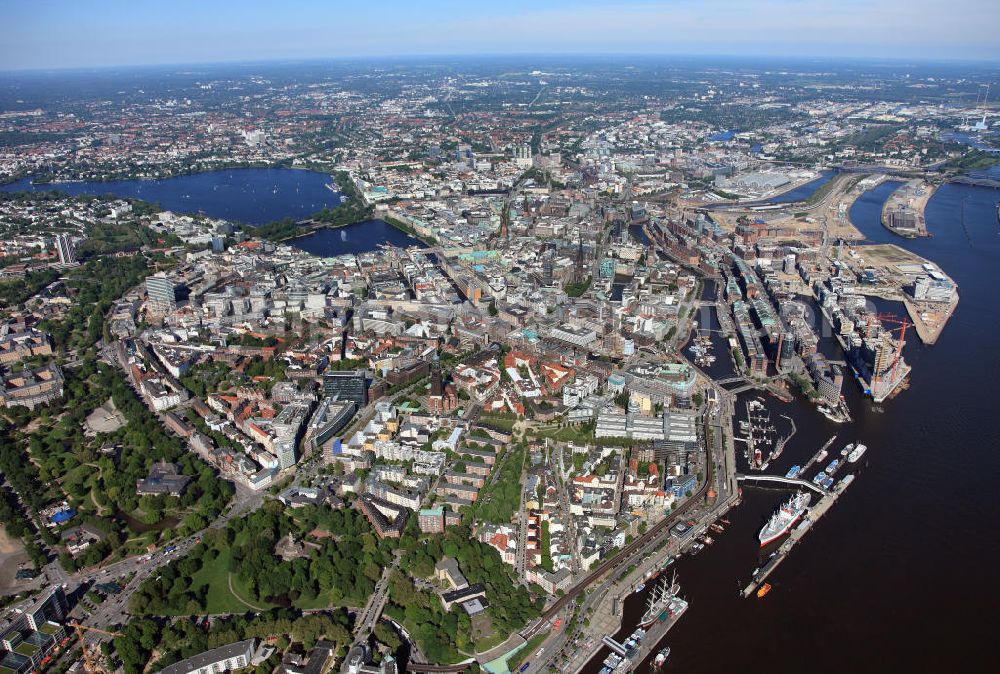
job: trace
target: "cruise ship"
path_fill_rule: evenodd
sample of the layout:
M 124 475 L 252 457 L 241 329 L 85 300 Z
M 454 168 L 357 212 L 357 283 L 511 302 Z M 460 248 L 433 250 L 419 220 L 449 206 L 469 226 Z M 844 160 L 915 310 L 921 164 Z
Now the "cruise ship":
M 868 448 L 863 444 L 859 443 L 854 446 L 854 448 L 848 453 L 847 460 L 851 463 L 856 463 L 863 455 Z
M 789 531 L 796 521 L 802 517 L 811 500 L 809 493 L 801 492 L 791 498 L 788 502 L 781 506 L 759 533 L 761 548 L 774 541 Z

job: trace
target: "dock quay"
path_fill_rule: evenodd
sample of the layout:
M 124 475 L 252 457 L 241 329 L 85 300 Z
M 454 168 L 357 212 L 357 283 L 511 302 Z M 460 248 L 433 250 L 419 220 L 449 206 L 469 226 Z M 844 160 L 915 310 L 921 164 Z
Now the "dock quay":
M 741 594 L 745 598 L 751 596 L 781 564 L 789 553 L 811 528 L 829 509 L 846 489 L 846 485 L 842 481 L 831 491 L 827 493 L 813 506 L 809 508 L 808 513 L 801 523 L 791 530 L 788 538 L 781 545 L 764 566 L 757 571 L 748 585 L 743 589 Z
M 935 190 L 933 186 L 919 179 L 915 179 L 901 185 L 886 199 L 881 212 L 881 224 L 888 230 L 900 236 L 907 238 L 925 237 L 929 235 L 926 226 L 924 213 L 927 203 Z
M 835 434 L 825 443 L 801 469 L 800 474 L 805 472 L 814 465 L 825 450 L 826 452 L 838 436 Z
M 938 338 L 957 307 L 959 300 L 957 289 L 949 301 L 943 303 L 917 302 L 904 295 L 903 304 L 908 314 L 920 339 L 924 344 L 931 345 L 935 344 Z
M 682 612 L 673 616 L 658 620 L 646 630 L 646 634 L 638 643 L 636 648 L 628 659 L 629 669 L 635 671 L 643 661 L 652 654 L 664 637 L 683 615 Z M 582 665 L 579 669 L 572 670 L 576 673 L 583 669 Z
M 690 514 L 696 524 L 679 536 L 670 532 L 664 532 L 662 543 L 646 555 L 641 564 L 623 577 L 609 579 L 594 591 L 592 598 L 588 596 L 586 604 L 593 607 L 593 612 L 590 616 L 590 626 L 585 632 L 593 635 L 586 646 L 581 648 L 563 666 L 562 671 L 568 674 L 574 674 L 583 670 L 605 644 L 610 647 L 601 635 L 616 635 L 623 629 L 623 602 L 633 594 L 636 584 L 641 581 L 650 582 L 647 575 L 654 570 L 668 568 L 670 557 L 676 557 L 689 550 L 699 537 L 709 532 L 709 526 L 725 514 L 738 501 L 738 493 L 733 492 L 726 500 L 717 503 L 707 511 Z M 650 654 L 664 636 L 676 623 L 683 613 L 657 621 L 651 626 L 628 660 L 632 669 Z M 546 658 L 533 660 L 526 674 L 545 670 Z

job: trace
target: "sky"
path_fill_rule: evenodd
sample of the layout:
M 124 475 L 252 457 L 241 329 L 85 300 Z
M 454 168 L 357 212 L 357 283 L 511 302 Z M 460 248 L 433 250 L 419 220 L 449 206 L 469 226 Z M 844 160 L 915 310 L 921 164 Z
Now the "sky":
M 1000 61 L 1000 0 L 624 0 L 504 0 L 497 2 L 438 0 L 113 0 L 5 0 L 0 6 L 0 70 L 278 60 L 283 59 L 475 54 L 659 54 L 928 59 Z

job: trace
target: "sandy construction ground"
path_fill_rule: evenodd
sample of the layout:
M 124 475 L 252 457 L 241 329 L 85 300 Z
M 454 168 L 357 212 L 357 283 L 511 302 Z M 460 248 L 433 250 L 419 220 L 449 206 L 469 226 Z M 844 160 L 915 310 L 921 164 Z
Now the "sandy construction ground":
M 22 564 L 27 564 L 29 559 L 20 541 L 9 536 L 4 528 L 0 526 L 0 590 L 12 588 L 23 583 L 30 583 L 31 581 L 15 581 L 15 575 Z

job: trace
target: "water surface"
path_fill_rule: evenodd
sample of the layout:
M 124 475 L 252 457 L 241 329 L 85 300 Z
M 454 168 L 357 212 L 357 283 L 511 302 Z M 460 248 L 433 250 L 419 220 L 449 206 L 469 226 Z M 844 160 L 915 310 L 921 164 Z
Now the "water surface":
M 183 213 L 201 213 L 207 216 L 253 225 L 259 225 L 289 217 L 297 220 L 311 216 L 324 208 L 340 205 L 340 195 L 326 186 L 335 184 L 332 177 L 326 174 L 312 171 L 280 168 L 242 169 L 220 170 L 156 180 L 138 180 L 79 182 L 59 182 L 34 185 L 27 178 L 0 187 L 4 191 L 36 191 L 59 190 L 71 195 L 104 195 L 109 194 L 157 203 L 166 210 Z

